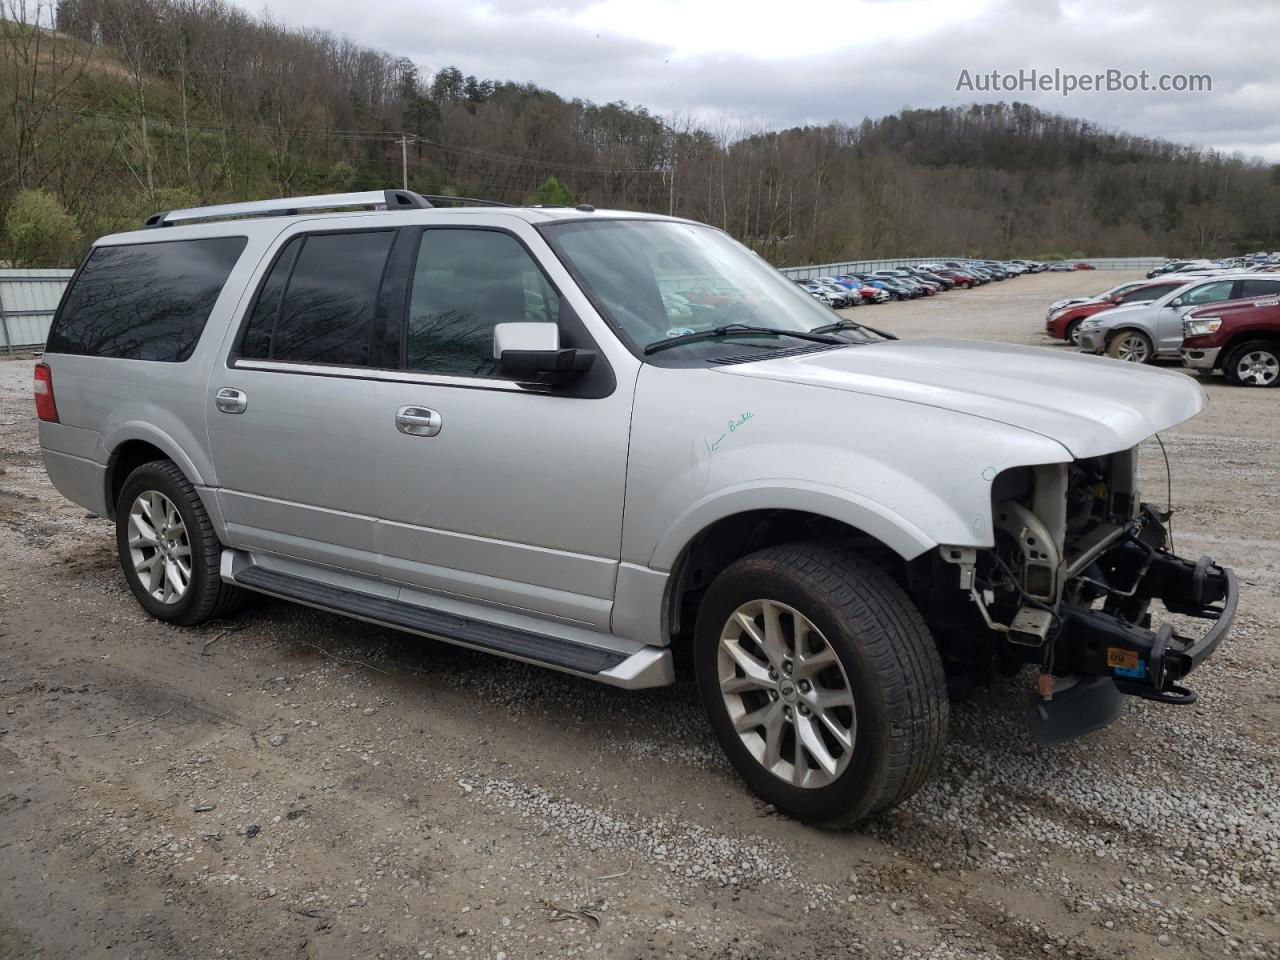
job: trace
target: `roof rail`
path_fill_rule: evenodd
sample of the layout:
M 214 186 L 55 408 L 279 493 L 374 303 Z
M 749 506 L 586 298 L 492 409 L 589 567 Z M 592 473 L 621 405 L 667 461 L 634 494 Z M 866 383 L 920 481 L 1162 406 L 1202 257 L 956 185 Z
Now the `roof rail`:
M 368 208 L 381 210 L 429 209 L 432 205 L 427 198 L 406 190 L 384 190 L 274 199 L 165 211 L 154 214 L 145 221 L 145 227 L 161 227 L 194 221 L 254 217 L 289 216 L 310 210 L 336 210 L 346 208 Z
M 514 205 L 499 201 L 443 195 L 422 195 L 423 199 L 430 201 L 433 205 L 444 202 L 455 202 L 463 205 L 509 207 Z

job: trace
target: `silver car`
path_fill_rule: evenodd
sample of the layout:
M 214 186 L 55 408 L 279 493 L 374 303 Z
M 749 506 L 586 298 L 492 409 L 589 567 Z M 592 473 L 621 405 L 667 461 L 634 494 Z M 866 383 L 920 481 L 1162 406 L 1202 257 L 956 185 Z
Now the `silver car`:
M 123 578 L 148 615 L 183 626 L 225 616 L 254 592 L 370 622 L 630 689 L 672 683 L 678 663 L 690 662 L 709 725 L 746 783 L 782 811 L 808 822 L 842 826 L 896 805 L 921 787 L 946 742 L 949 680 L 1033 664 L 1031 727 L 1042 742 L 1075 737 L 1111 722 L 1128 694 L 1167 704 L 1191 702 L 1182 682 L 1228 635 L 1238 597 L 1231 570 L 1171 553 L 1162 512 L 1140 498 L 1137 444 L 1201 411 L 1205 395 L 1190 377 L 1032 348 L 935 339 L 902 342 L 836 315 L 721 230 L 674 218 L 590 208 L 522 208 L 383 191 L 157 213 L 149 228 L 99 239 L 69 285 L 34 377 L 45 469 L 63 495 L 113 520 Z M 1199 636 L 1149 629 L 1152 601 L 1215 621 Z
M 1182 342 L 1184 315 L 1198 307 L 1223 301 L 1280 295 L 1280 276 L 1272 279 L 1254 274 L 1236 273 L 1196 279 L 1152 301 L 1123 305 L 1098 313 L 1082 321 L 1079 328 L 1079 346 L 1082 353 L 1107 354 L 1115 358 L 1136 363 L 1149 363 L 1157 359 L 1178 359 Z

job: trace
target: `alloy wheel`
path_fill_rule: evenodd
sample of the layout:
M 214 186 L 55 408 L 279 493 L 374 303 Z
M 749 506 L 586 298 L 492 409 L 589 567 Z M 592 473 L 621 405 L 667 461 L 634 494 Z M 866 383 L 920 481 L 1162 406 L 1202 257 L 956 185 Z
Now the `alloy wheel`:
M 1118 359 L 1125 361 L 1139 363 L 1145 363 L 1149 357 L 1147 341 L 1141 336 L 1134 334 L 1124 334 L 1117 342 L 1114 355 Z
M 855 700 L 847 674 L 833 647 L 810 620 L 793 608 L 775 601 L 755 600 L 741 605 L 728 619 L 721 632 L 717 655 L 718 683 L 733 728 L 754 759 L 775 776 L 794 787 L 817 788 L 831 784 L 845 771 L 853 754 L 856 732 Z
M 1277 355 L 1265 350 L 1254 350 L 1236 359 L 1236 376 L 1243 383 L 1255 386 L 1268 386 L 1275 382 L 1280 375 L 1280 360 Z
M 186 593 L 191 579 L 191 548 L 186 527 L 178 508 L 165 494 L 155 490 L 147 490 L 138 495 L 130 509 L 128 521 L 128 542 L 131 562 L 142 586 L 150 596 L 164 604 L 178 603 Z

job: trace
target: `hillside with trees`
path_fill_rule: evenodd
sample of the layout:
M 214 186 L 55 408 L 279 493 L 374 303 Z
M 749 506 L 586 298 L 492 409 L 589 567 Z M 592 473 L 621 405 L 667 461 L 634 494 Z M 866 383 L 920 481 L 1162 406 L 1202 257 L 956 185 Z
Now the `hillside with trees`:
M 1106 130 L 1018 103 L 907 111 L 877 120 L 775 131 L 658 116 L 641 106 L 570 99 L 531 84 L 466 76 L 454 66 L 427 67 L 328 33 L 258 19 L 219 0 L 62 0 L 0 0 L 0 210 L 7 211 L 4 258 L 27 266 L 64 262 L 100 234 L 136 226 L 155 209 L 265 197 L 400 186 L 403 176 L 412 190 L 522 202 L 579 202 L 673 213 L 719 225 L 777 264 L 909 255 L 1039 256 L 1210 255 L 1280 247 L 1280 167 Z

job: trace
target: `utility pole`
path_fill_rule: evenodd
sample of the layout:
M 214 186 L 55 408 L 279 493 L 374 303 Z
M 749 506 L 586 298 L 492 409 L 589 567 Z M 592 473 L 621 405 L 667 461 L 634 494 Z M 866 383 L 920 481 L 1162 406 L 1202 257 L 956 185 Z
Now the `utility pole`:
M 677 159 L 673 152 L 671 162 L 669 192 L 669 216 L 674 216 L 674 206 L 675 184 Z
M 408 138 L 406 133 L 402 131 L 402 135 L 400 141 L 402 156 L 402 189 L 407 191 L 408 187 L 407 172 L 407 150 Z

